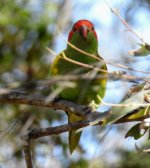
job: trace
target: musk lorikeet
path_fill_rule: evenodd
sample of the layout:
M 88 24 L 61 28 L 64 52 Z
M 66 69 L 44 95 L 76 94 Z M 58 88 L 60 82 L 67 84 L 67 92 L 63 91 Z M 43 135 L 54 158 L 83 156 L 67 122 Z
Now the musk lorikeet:
M 67 43 L 67 48 L 56 57 L 52 65 L 51 64 L 50 74 L 51 76 L 64 75 L 70 74 L 81 75 L 85 74 L 91 79 L 79 79 L 75 81 L 75 85 L 76 84 L 74 88 L 64 88 L 62 92 L 58 95 L 62 98 L 72 101 L 76 103 L 93 107 L 94 102 L 96 104 L 95 105 L 100 103 L 100 98 L 99 100 L 98 96 L 102 98 L 103 98 L 105 93 L 106 87 L 106 81 L 107 69 L 106 65 L 103 60 L 98 54 L 98 41 L 96 32 L 92 23 L 88 20 L 79 20 L 74 24 L 72 29 L 69 34 L 68 39 L 69 42 L 81 50 L 94 55 L 102 60 L 103 61 L 99 61 L 94 58 L 88 56 L 73 48 L 68 44 Z M 74 131 L 69 131 L 69 145 L 70 153 L 72 153 L 78 144 L 81 135 L 81 131 L 73 130 Z M 99 71 L 95 68 L 91 69 L 84 67 L 68 61 L 63 58 L 63 54 L 70 59 L 86 64 L 94 66 L 104 70 L 103 72 Z M 84 119 L 74 114 L 69 113 L 68 116 L 68 122 L 74 122 Z M 55 84 L 54 89 L 62 86 Z M 98 74 L 100 77 L 95 78 Z M 106 76 L 104 77 L 101 76 Z

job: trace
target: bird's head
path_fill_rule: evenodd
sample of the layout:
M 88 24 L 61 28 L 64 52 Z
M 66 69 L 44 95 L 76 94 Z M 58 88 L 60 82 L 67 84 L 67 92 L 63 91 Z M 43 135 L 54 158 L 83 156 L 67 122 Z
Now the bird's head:
M 70 41 L 71 43 L 73 38 L 77 38 L 81 40 L 83 39 L 85 41 L 91 40 L 92 38 L 96 40 L 97 42 L 97 35 L 93 25 L 89 20 L 81 20 L 77 21 L 73 26 L 72 29 L 69 34 L 68 39 L 69 43 Z

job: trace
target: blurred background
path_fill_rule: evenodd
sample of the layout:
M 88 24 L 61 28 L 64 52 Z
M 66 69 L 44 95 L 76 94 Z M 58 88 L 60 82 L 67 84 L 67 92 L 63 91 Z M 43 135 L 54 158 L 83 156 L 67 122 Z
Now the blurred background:
M 93 1 L 89 0 L 0 0 L 0 88 L 13 88 L 22 83 L 46 79 L 52 62 L 54 58 L 45 48 L 49 47 L 57 53 L 65 49 L 66 43 L 58 33 L 58 28 L 66 39 L 69 32 L 74 22 L 80 19 L 88 19 L 92 21 L 98 34 L 99 44 L 99 54 L 107 61 L 122 64 L 133 68 L 150 71 L 150 57 L 139 57 L 135 58 L 129 55 L 127 51 L 137 48 L 140 42 L 120 21 L 110 10 L 104 0 L 97 0 Z M 79 147 L 71 157 L 68 148 L 68 134 L 64 133 L 60 135 L 41 138 L 32 142 L 34 163 L 36 168 L 64 168 L 88 168 L 107 168 L 111 167 L 118 168 L 150 168 L 150 155 L 137 151 L 135 147 L 135 142 L 139 146 L 146 143 L 145 136 L 138 141 L 124 138 L 126 132 L 133 124 L 129 124 L 122 124 L 112 127 L 105 137 L 102 144 L 102 139 L 109 128 L 93 127 L 85 128 Z M 22 143 L 19 136 L 28 129 L 32 127 L 49 127 L 63 124 L 67 122 L 67 118 L 65 113 L 53 111 L 47 108 L 31 107 L 23 105 L 10 105 L 0 104 L 0 168 L 8 168 L 25 167 L 24 155 L 21 148 Z M 118 10 L 122 16 L 131 26 L 146 42 L 150 43 L 150 35 L 149 31 L 150 25 L 150 0 L 115 0 L 108 3 L 114 8 Z M 109 81 L 107 87 L 107 91 L 104 101 L 112 103 L 119 103 L 127 91 L 134 83 L 120 80 L 118 81 Z M 129 71 L 126 73 L 142 77 L 146 74 Z M 109 72 L 120 70 L 118 67 L 108 65 Z M 20 116 L 25 113 L 23 120 Z

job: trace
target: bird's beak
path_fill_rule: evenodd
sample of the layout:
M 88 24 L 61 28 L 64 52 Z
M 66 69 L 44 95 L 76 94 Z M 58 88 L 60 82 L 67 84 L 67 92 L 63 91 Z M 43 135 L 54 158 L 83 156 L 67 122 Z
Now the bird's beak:
M 88 28 L 87 27 L 83 25 L 83 26 L 80 27 L 79 32 L 83 37 L 84 38 L 86 39 L 87 37 L 88 32 Z

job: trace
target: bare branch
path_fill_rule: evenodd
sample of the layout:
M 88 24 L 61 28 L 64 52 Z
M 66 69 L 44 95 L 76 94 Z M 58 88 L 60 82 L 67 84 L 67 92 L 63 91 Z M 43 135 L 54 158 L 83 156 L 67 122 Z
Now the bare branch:
M 28 168 L 33 168 L 32 162 L 31 151 L 30 145 L 30 141 L 27 136 L 25 138 L 25 135 L 22 139 L 23 143 L 23 148 L 25 157 L 24 155 L 25 158 L 26 166 Z
M 80 105 L 74 103 L 63 99 L 57 98 L 52 101 L 47 101 L 47 97 L 41 94 L 31 94 L 29 93 L 16 90 L 2 89 L 0 89 L 0 103 L 4 103 L 19 104 L 33 105 L 36 106 L 49 107 L 55 109 L 61 109 L 67 112 L 72 112 L 76 114 L 77 115 L 84 117 L 86 116 L 86 114 L 85 110 L 86 106 Z
M 115 14 L 125 26 L 128 30 L 134 34 L 140 41 L 141 39 L 141 41 L 145 46 L 146 43 L 143 38 L 138 35 L 130 26 L 127 22 L 123 19 L 118 10 L 114 10 L 106 0 L 105 1 L 105 2 L 113 14 Z
M 27 168 L 33 168 L 32 163 L 31 151 L 30 146 L 30 141 L 33 139 L 35 139 L 46 136 L 55 135 L 66 132 L 70 131 L 74 129 L 77 129 L 82 128 L 86 126 L 91 125 L 90 123 L 91 123 L 90 121 L 85 119 L 85 120 L 80 121 L 72 123 L 62 125 L 53 127 L 46 128 L 42 128 L 38 129 L 36 128 L 28 131 L 22 136 L 24 151 L 25 155 L 25 159 Z M 128 120 L 125 118 L 123 118 L 114 123 L 115 124 L 127 122 L 131 122 L 134 120 Z M 92 125 L 101 125 L 102 123 L 102 121 L 99 122 Z M 139 121 L 144 118 L 140 118 L 136 120 Z

